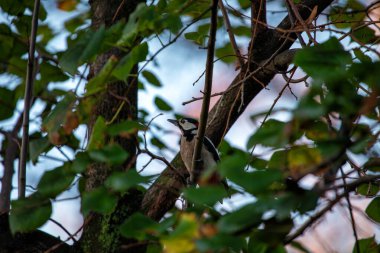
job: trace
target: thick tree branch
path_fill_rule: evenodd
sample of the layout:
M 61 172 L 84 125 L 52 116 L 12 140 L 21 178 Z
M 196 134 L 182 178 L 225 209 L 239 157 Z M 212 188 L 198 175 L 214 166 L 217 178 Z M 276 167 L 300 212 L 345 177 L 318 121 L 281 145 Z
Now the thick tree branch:
M 286 36 L 282 33 L 268 29 L 258 34 L 256 44 L 252 51 L 251 71 L 256 71 L 255 78 L 250 78 L 243 83 L 245 89 L 243 98 L 245 102 L 239 111 L 241 96 L 237 97 L 240 93 L 240 85 L 236 85 L 241 81 L 241 74 L 239 74 L 232 82 L 228 91 L 219 100 L 210 113 L 206 130 L 206 134 L 217 146 L 221 141 L 224 132 L 229 130 L 236 120 L 242 114 L 249 103 L 264 87 L 261 84 L 267 85 L 277 72 L 264 70 L 261 64 L 264 63 L 269 59 L 274 59 L 276 55 L 288 50 L 297 37 L 295 33 L 291 33 Z M 143 211 L 151 218 L 158 220 L 169 210 L 173 207 L 178 195 L 174 194 L 174 190 L 179 190 L 184 186 L 181 182 L 180 178 L 168 169 L 166 169 L 149 189 L 145 195 L 142 204 Z M 307 19 L 315 6 L 318 6 L 318 14 L 331 4 L 332 0 L 306 0 L 297 5 L 298 11 L 303 19 Z M 178 154 L 172 162 L 173 166 L 178 169 L 182 174 L 187 172 Z M 277 27 L 281 29 L 286 30 L 291 28 L 291 23 L 288 16 Z M 272 61 L 267 61 L 268 64 Z
M 12 186 L 12 180 L 14 172 L 14 162 L 18 155 L 20 146 L 19 141 L 17 135 L 22 127 L 23 114 L 20 115 L 14 126 L 13 130 L 10 132 L 5 132 L 4 134 L 7 139 L 8 143 L 5 150 L 4 160 L 3 161 L 4 171 L 3 176 L 1 180 L 0 205 L 0 214 L 7 213 L 10 209 L 10 202 Z
M 206 65 L 205 81 L 204 90 L 204 96 L 202 105 L 200 118 L 198 130 L 195 142 L 194 152 L 192 162 L 192 166 L 190 176 L 190 183 L 196 183 L 199 175 L 200 175 L 201 159 L 201 153 L 203 141 L 204 136 L 208 117 L 209 106 L 212 87 L 213 73 L 213 62 L 215 47 L 217 24 L 218 0 L 213 0 L 212 2 L 210 28 L 210 34 L 208 43 L 208 47 Z

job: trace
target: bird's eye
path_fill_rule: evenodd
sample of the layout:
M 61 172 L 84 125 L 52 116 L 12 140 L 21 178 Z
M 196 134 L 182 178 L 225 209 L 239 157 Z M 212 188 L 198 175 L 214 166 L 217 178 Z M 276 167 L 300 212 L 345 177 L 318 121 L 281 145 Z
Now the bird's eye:
M 183 119 L 181 119 L 180 123 L 184 124 L 185 122 L 185 120 Z

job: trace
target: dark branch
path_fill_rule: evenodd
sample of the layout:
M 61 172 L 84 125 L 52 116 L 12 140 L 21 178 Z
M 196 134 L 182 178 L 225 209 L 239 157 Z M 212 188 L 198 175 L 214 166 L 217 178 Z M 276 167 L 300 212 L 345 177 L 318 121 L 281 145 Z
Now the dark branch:
M 38 25 L 38 17 L 40 2 L 40 0 L 35 0 L 34 4 L 34 8 L 32 16 L 31 34 L 29 42 L 30 43 L 28 56 L 27 75 L 25 87 L 24 103 L 23 124 L 23 132 L 21 150 L 19 167 L 18 192 L 18 198 L 25 198 L 26 172 L 27 148 L 29 144 L 29 113 L 32 101 L 32 96 L 33 85 L 35 77 L 34 68 L 36 63 L 35 60 L 35 51 L 36 37 Z
M 213 73 L 213 62 L 215 47 L 216 36 L 217 24 L 218 0 L 213 0 L 211 9 L 210 34 L 208 43 L 208 47 L 206 65 L 205 81 L 204 90 L 204 95 L 201 112 L 198 131 L 197 136 L 195 140 L 195 144 L 191 170 L 190 177 L 190 181 L 195 184 L 197 179 L 194 175 L 199 175 L 199 168 L 201 164 L 201 154 L 203 139 L 204 138 L 207 121 L 212 87 Z

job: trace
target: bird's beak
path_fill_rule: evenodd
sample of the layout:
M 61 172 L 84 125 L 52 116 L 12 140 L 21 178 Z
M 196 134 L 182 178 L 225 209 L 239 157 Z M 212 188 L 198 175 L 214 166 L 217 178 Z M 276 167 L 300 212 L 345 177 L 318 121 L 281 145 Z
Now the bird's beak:
M 171 119 L 166 120 L 178 127 L 179 125 L 177 120 Z

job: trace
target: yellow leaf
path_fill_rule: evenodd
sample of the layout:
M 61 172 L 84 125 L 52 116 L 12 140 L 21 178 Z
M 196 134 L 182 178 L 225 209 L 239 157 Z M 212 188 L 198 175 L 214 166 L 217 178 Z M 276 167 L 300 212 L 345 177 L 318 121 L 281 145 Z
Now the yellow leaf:
M 195 245 L 194 241 L 189 238 L 185 238 L 177 239 L 172 238 L 168 239 L 165 239 L 161 240 L 162 245 L 163 243 L 165 253 L 187 253 L 196 252 L 195 249 Z
M 70 11 L 75 10 L 76 6 L 78 3 L 78 1 L 76 0 L 58 0 L 57 4 L 57 8 L 63 11 Z
M 303 145 L 304 146 L 297 146 L 292 148 L 288 153 L 288 167 L 290 171 L 290 175 L 294 178 L 298 178 L 300 175 L 304 175 L 308 173 L 308 172 L 312 172 L 312 169 L 317 165 L 321 163 L 322 159 L 322 157 L 319 150 L 315 148 L 311 148 Z
M 199 226 L 196 215 L 193 213 L 184 213 L 180 215 L 178 224 L 174 230 L 170 235 L 160 240 L 163 245 L 165 253 L 189 253 L 196 252 L 195 240 L 199 237 L 199 233 L 198 228 Z

